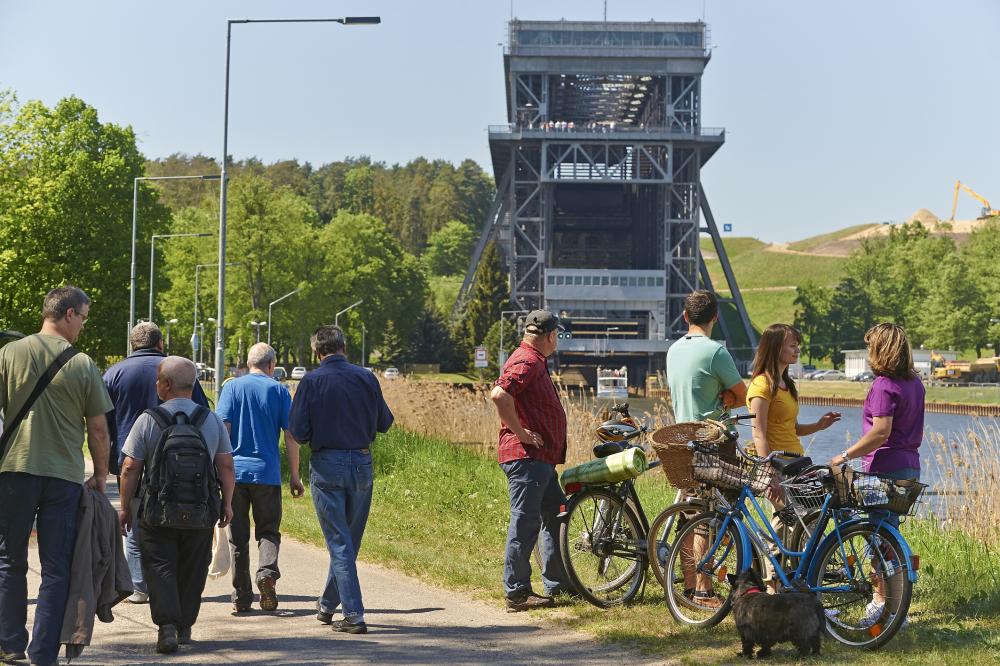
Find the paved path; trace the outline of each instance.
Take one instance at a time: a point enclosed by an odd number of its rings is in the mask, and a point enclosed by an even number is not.
[[[93,643],[74,664],[90,665],[161,664],[251,664],[302,665],[372,663],[474,664],[495,663],[583,664],[660,663],[656,660],[596,642],[592,637],[549,625],[539,615],[506,613],[498,604],[474,601],[376,565],[359,564],[369,634],[358,636],[338,634],[315,619],[315,599],[325,580],[328,559],[325,551],[286,538],[282,545],[280,562],[283,573],[278,585],[280,605],[277,612],[254,611],[237,617],[232,614],[229,579],[208,580],[200,617],[193,630],[193,645],[181,647],[177,655],[163,656],[155,653],[156,628],[150,620],[148,606],[122,603],[115,607],[115,622],[96,625]],[[35,594],[39,581],[37,553],[33,543],[29,576],[29,594]]]

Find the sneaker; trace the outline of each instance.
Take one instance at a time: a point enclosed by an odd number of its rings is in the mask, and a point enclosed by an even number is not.
[[[317,601],[316,608],[317,612],[316,619],[320,622],[328,625],[332,624],[333,619],[333,613],[324,611],[321,607],[319,601]]]
[[[0,663],[7,664],[14,664],[20,661],[26,660],[26,654],[23,652],[19,652],[13,653],[0,649]]]
[[[722,598],[715,594],[714,591],[694,591],[691,598],[692,602],[697,605],[706,608],[720,608],[723,604]]]
[[[235,613],[245,613],[251,611],[251,602],[240,602],[234,601],[233,608]]]
[[[125,599],[126,603],[137,604],[144,604],[149,603],[149,597],[148,593],[139,591],[134,591],[130,596]]]
[[[275,588],[275,580],[270,577],[262,577],[257,580],[257,585],[260,595],[260,606],[263,611],[275,611],[278,607],[278,600]]]
[[[358,623],[352,622],[346,619],[332,621],[331,625],[334,632],[339,632],[351,634],[363,634],[367,633],[367,625],[363,622]]]
[[[178,628],[178,645],[187,645],[191,644],[192,640],[191,635],[191,627],[185,628]]]
[[[867,628],[872,626],[879,620],[883,613],[884,605],[871,601],[865,608],[865,614],[859,622],[859,626],[863,628]],[[908,617],[905,617],[899,629],[909,627]],[[886,620],[886,624],[893,619],[894,615],[890,614]]]
[[[512,598],[508,597],[506,600],[506,605],[508,612],[518,612],[532,609],[553,607],[554,601],[552,597],[539,595],[532,592],[518,597]]]
[[[164,625],[159,627],[158,638],[155,649],[157,653],[164,654],[168,654],[176,652],[178,648],[178,642],[177,629],[175,625]]]

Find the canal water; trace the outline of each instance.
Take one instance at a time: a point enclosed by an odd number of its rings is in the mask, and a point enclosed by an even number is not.
[[[862,433],[863,422],[861,409],[848,407],[828,407],[808,405],[800,405],[799,423],[812,423],[829,410],[842,413],[842,419],[828,429],[801,439],[806,453],[817,463],[824,463],[858,440]],[[970,430],[978,430],[979,423],[993,423],[995,419],[959,415],[925,412],[925,436],[921,448],[921,481],[930,485],[929,492],[925,496],[925,508],[932,508],[941,500],[933,495],[933,488],[941,475],[932,455],[938,446],[929,443],[928,436],[943,434],[947,440],[959,439]],[[645,411],[653,412],[655,400],[633,397],[629,402],[633,416],[640,416]],[[745,442],[751,438],[748,422],[742,422],[738,429],[741,434],[740,441]],[[860,463],[854,463],[855,468],[860,469]],[[747,413],[742,408],[739,413]]]

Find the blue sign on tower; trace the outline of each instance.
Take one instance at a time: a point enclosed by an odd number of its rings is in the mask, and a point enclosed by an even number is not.
[[[726,232],[731,232],[732,230],[732,224],[723,224],[723,231]]]

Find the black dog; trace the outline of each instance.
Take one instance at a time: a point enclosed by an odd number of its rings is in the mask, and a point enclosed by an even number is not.
[[[758,659],[770,656],[772,645],[782,642],[792,642],[797,648],[800,656],[806,656],[811,652],[816,655],[820,654],[822,629],[826,619],[820,602],[814,593],[786,592],[772,595],[767,593],[765,585],[756,572],[749,570],[737,576],[728,574],[729,581],[733,588],[732,605],[733,616],[742,642],[742,656],[753,659],[755,645],[760,645]]]

